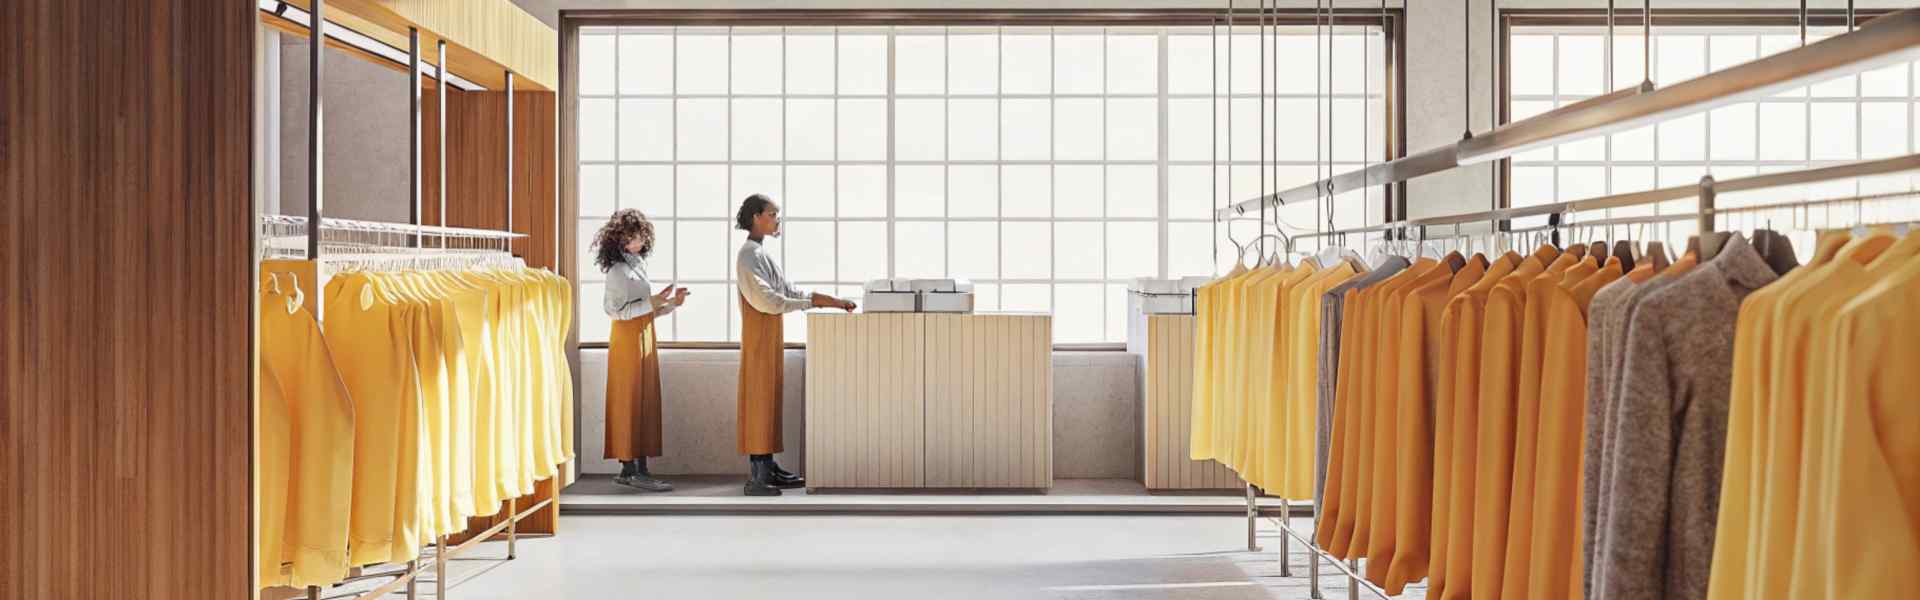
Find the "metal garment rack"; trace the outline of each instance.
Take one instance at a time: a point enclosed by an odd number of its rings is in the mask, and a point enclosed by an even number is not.
[[[322,88],[324,78],[325,28],[340,26],[326,23],[326,0],[310,0],[308,29],[310,58],[308,97],[308,204],[306,217],[267,215],[260,217],[263,230],[304,234],[304,251],[286,254],[326,264],[379,262],[389,260],[434,261],[446,264],[511,258],[512,240],[528,236],[513,232],[513,71],[506,70],[506,147],[504,168],[507,186],[506,231],[447,227],[447,100],[448,94],[447,41],[437,39],[438,62],[435,74],[438,108],[439,226],[423,224],[421,127],[422,121],[420,30],[408,28],[409,173],[409,224],[329,219],[324,217],[324,110]],[[433,561],[436,598],[446,598],[447,562],[477,543],[506,531],[508,561],[517,558],[517,523],[550,505],[554,499],[544,499],[521,511],[517,498],[511,498],[504,521],[449,549],[446,536],[435,536]],[[409,561],[402,570],[356,575],[339,583],[391,576],[395,579],[355,598],[371,600],[403,589],[409,598],[415,598],[423,558]],[[269,233],[264,237],[263,254],[272,254],[279,239]],[[309,600],[322,599],[320,586],[308,586],[305,591]],[[342,244],[323,240],[329,234],[351,238]],[[439,239],[437,253],[425,245],[428,237]],[[410,243],[396,243],[395,238],[411,238]],[[461,247],[452,246],[452,240],[461,240]],[[315,320],[324,317],[315,307]]]
[[[1702,234],[1716,231],[1715,215],[1804,210],[1814,207],[1920,197],[1920,191],[1913,191],[1791,202],[1780,202],[1721,208],[1715,205],[1716,195],[1920,171],[1920,153],[1911,155],[1718,181],[1706,176],[1696,184],[1526,207],[1392,222],[1379,225],[1293,235],[1289,241],[1381,232],[1419,230],[1423,233],[1407,238],[1425,240],[1424,229],[1433,226],[1453,226],[1452,236],[1462,236],[1458,226],[1485,222],[1496,225],[1483,232],[1472,232],[1463,235],[1508,235],[1531,232],[1694,220],[1698,220]],[[1357,598],[1362,588],[1382,598],[1388,597],[1384,590],[1368,582],[1359,573],[1359,560],[1342,561],[1324,551],[1289,525],[1290,510],[1273,523],[1283,532],[1281,551],[1282,576],[1292,576],[1287,561],[1289,539],[1298,541],[1309,549],[1311,598],[1323,598],[1319,582],[1321,561],[1331,563],[1336,571],[1348,577],[1348,598]],[[1545,225],[1516,230],[1499,228],[1501,222],[1529,216],[1564,216],[1576,213],[1645,205],[1697,197],[1701,203],[1696,211],[1574,222],[1555,218]],[[1247,487],[1249,546],[1257,521],[1255,488]],[[1316,529],[1321,512],[1313,501]]]

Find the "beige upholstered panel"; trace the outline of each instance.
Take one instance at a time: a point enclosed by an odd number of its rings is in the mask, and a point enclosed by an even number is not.
[[[1147,405],[1144,414],[1144,483],[1149,490],[1241,489],[1244,485],[1235,473],[1212,460],[1196,461],[1189,458],[1190,422],[1194,368],[1195,317],[1188,315],[1146,315],[1145,320],[1145,344],[1143,356],[1144,399]]]

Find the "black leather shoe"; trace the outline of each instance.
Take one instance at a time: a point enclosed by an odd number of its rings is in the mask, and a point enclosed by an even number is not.
[[[746,496],[779,496],[783,494],[776,485],[767,463],[756,462],[752,464],[751,476],[744,486],[744,492]]]
[[[793,489],[806,487],[806,480],[801,476],[789,474],[785,476],[774,474],[768,483],[774,487],[782,489]]]

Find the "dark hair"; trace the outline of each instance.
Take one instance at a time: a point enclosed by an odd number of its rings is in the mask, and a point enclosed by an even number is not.
[[[636,209],[621,209],[612,214],[607,223],[598,230],[594,242],[596,256],[594,262],[602,272],[607,272],[616,264],[624,261],[623,253],[626,245],[635,238],[642,240],[643,247],[638,254],[643,257],[649,256],[654,245],[655,238],[653,225],[642,212]]]
[[[762,213],[772,203],[771,199],[762,194],[754,194],[747,197],[742,203],[736,216],[736,228],[745,231],[751,231],[753,218]]]

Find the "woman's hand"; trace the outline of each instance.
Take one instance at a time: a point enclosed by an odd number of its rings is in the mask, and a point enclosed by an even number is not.
[[[674,300],[677,292],[679,297],[683,300],[687,290],[674,285],[669,285],[660,292],[651,297],[651,304],[655,306],[669,305],[670,304],[677,306],[680,304]]]
[[[837,308],[848,312],[852,312],[858,307],[855,303],[817,292],[812,294],[811,299],[812,306],[818,308]]]
[[[673,296],[670,301],[670,305],[677,307],[682,306],[690,295],[690,290],[685,288],[676,288]]]

